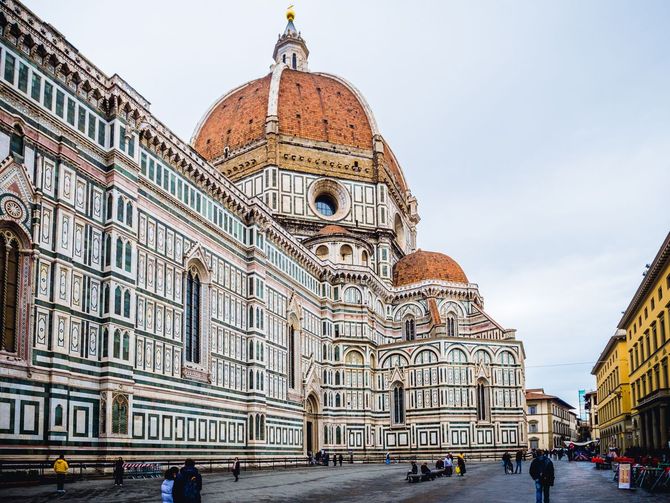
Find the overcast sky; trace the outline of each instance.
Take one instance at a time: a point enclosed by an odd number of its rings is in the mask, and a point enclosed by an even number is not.
[[[419,247],[444,252],[456,259],[485,297],[487,311],[505,327],[516,328],[526,347],[527,387],[541,387],[577,406],[577,389],[595,387],[590,371],[641,280],[645,263],[650,263],[670,228],[668,205],[670,190],[670,1],[437,1],[433,2],[383,1],[356,2],[297,0],[295,24],[308,42],[310,70],[339,74],[357,86],[370,103],[382,132],[392,146],[420,206]],[[117,73],[152,103],[152,113],[188,142],[200,117],[219,96],[234,87],[268,72],[276,36],[284,30],[286,2],[264,0],[232,2],[158,0],[154,1],[26,0],[28,6],[63,33],[82,53],[109,75]]]

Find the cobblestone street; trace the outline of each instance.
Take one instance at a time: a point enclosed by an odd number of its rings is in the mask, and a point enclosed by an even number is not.
[[[237,484],[228,473],[204,474],[203,502],[262,502],[266,501],[347,502],[419,501],[424,502],[437,502],[458,499],[458,501],[515,503],[522,502],[534,502],[534,487],[527,473],[528,463],[524,463],[524,473],[520,475],[504,475],[500,463],[471,463],[465,477],[439,478],[431,482],[408,484],[404,480],[407,467],[403,465],[346,465],[342,467],[320,467],[282,471],[243,473]],[[66,495],[58,498],[53,486],[39,486],[1,490],[0,497],[2,501],[38,503],[59,500],[77,502],[102,501],[146,503],[160,501],[160,479],[146,480],[127,480],[123,488],[115,488],[110,480],[85,481],[68,485]],[[668,502],[668,495],[651,495],[642,490],[620,491],[611,479],[612,473],[596,471],[590,463],[571,463],[556,462],[556,484],[552,491],[551,501],[555,503],[585,501],[590,503],[607,502]]]

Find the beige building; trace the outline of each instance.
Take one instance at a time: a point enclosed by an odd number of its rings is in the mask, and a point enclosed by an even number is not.
[[[585,406],[586,408],[591,439],[595,441],[600,438],[600,431],[598,413],[598,406],[597,391],[593,390],[585,393],[585,398],[586,402]]]
[[[571,411],[575,408],[556,396],[546,394],[543,388],[526,389],[528,437],[528,444],[530,449],[550,449],[562,446],[564,440],[576,440],[576,415]]]

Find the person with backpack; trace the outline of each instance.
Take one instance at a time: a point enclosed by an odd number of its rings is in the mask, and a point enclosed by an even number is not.
[[[124,466],[124,462],[122,458],[123,457],[119,457],[115,463],[114,468],[114,482],[115,486],[123,486]]]
[[[233,469],[232,472],[235,478],[235,482],[237,482],[241,471],[239,458],[237,456],[234,461]]]
[[[184,466],[179,472],[174,482],[172,492],[174,503],[201,503],[202,478],[199,472],[195,467],[195,463],[193,459],[187,459]]]
[[[543,503],[543,495],[544,497],[544,503],[550,503],[550,487],[554,485],[554,468],[553,463],[547,456],[545,452],[539,450],[536,457],[532,462],[529,469],[529,473],[531,477],[535,482],[536,492],[536,503]]]
[[[60,495],[65,493],[64,486],[65,481],[65,477],[70,467],[64,457],[64,454],[61,454],[55,462],[53,466],[54,472],[56,473],[57,487],[57,491]]]
[[[174,503],[173,492],[173,488],[176,476],[179,472],[179,468],[175,467],[167,469],[164,475],[164,480],[161,486],[161,499],[162,503]]]

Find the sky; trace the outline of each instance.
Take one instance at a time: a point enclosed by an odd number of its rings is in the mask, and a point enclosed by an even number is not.
[[[374,1],[356,2],[295,0],[296,25],[308,43],[310,70],[338,74],[353,83],[367,98],[382,133],[393,148],[419,206],[418,247],[443,252],[456,259],[484,296],[486,311],[503,326],[517,329],[526,351],[527,387],[540,387],[577,406],[577,390],[596,387],[590,371],[640,283],[645,265],[651,262],[670,228],[667,200],[670,189],[670,1],[567,0],[425,1]],[[255,0],[235,2],[157,0],[101,2],[86,0],[24,0],[36,14],[53,25],[90,60],[110,76],[116,72],[150,102],[152,113],[187,142],[208,107],[227,90],[268,73],[277,36],[284,30],[286,2]]]

